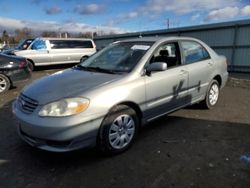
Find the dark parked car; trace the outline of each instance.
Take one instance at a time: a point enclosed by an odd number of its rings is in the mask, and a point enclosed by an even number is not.
[[[21,57],[4,55],[5,54],[0,54],[0,93],[2,93],[8,90],[11,86],[15,86],[19,83],[29,79],[31,75],[31,72],[26,59]]]

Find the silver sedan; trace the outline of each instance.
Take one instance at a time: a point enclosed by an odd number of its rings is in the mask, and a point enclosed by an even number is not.
[[[17,129],[21,138],[30,145],[45,150],[59,152],[69,151],[97,145],[104,153],[114,154],[122,152],[129,148],[135,139],[139,127],[157,118],[194,103],[200,103],[207,108],[213,108],[217,103],[221,89],[226,83],[228,76],[226,58],[215,53],[208,45],[197,39],[184,37],[157,38],[144,38],[115,42],[74,67],[43,78],[34,82],[23,90],[13,105],[13,111],[18,120]]]

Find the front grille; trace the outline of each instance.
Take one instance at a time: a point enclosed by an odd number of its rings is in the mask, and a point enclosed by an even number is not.
[[[32,145],[44,145],[45,141],[44,141],[41,139],[36,138],[29,135],[25,133],[20,129],[20,133],[25,140]]]
[[[33,112],[37,107],[38,105],[38,101],[37,101],[26,96],[22,94],[20,94],[17,101],[18,101],[18,105],[20,109],[24,112],[29,114]]]

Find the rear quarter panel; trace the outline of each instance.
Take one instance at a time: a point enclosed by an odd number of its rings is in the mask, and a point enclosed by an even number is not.
[[[216,64],[216,69],[214,74],[217,75],[219,75],[221,78],[221,87],[222,89],[225,85],[228,79],[227,63],[226,57],[221,55],[216,55],[218,56],[214,58],[215,66]]]
[[[227,65],[227,61],[225,56],[221,55],[219,55],[205,43],[201,41],[200,42],[208,51],[214,64],[214,67],[209,79],[212,80],[214,77],[219,76],[220,76],[222,82],[221,83],[221,88],[223,88],[224,87],[226,83],[228,78]]]

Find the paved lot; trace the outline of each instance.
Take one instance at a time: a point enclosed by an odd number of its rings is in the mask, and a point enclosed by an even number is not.
[[[33,187],[37,188],[42,187],[80,187],[84,188],[93,187],[100,187],[104,188],[109,187],[119,188],[126,187],[143,187],[147,188],[170,187],[223,187],[227,188],[231,187],[250,188],[250,164],[240,159],[241,155],[250,155],[250,88],[243,87],[239,84],[235,84],[229,83],[227,87],[222,91],[220,100],[217,107],[212,110],[203,110],[196,106],[190,107],[179,111],[150,123],[148,126],[142,129],[135,143],[131,149],[120,155],[113,157],[103,157],[99,152],[94,149],[62,154],[51,153],[42,151],[32,148],[21,141],[18,137],[15,131],[15,121],[11,113],[11,103],[20,92],[20,87],[10,90],[6,95],[1,95],[0,108],[0,187]],[[33,80],[42,76],[56,71],[56,69],[50,70],[44,70],[34,72]]]

